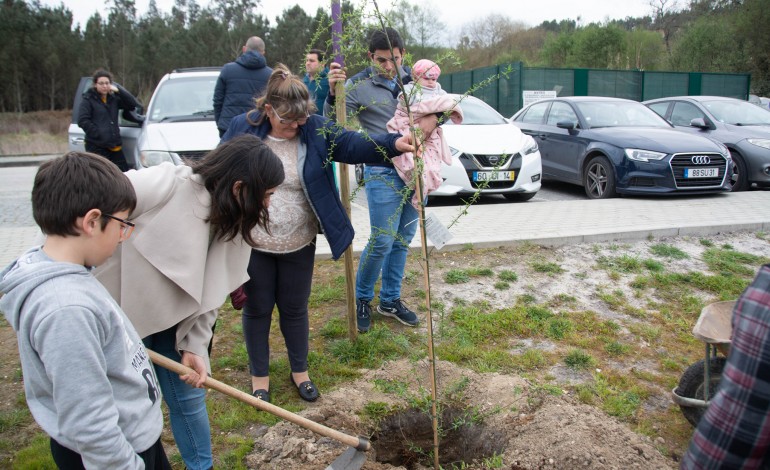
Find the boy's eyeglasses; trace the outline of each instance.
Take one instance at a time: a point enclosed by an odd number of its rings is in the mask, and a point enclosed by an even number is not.
[[[285,125],[290,125],[296,123],[299,125],[304,125],[308,120],[310,116],[308,112],[305,117],[300,118],[291,120],[282,118],[277,112],[274,107],[271,106],[271,109],[276,118],[279,120],[280,124]]]
[[[102,216],[108,218],[112,219],[121,223],[121,239],[128,239],[135,228],[135,224],[131,222],[114,216],[109,214],[102,214]]]

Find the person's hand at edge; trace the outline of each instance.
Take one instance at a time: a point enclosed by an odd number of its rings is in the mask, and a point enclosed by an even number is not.
[[[344,83],[346,79],[346,74],[344,69],[337,62],[332,62],[330,65],[330,69],[327,76],[329,85],[329,94],[333,96],[335,93],[335,86],[338,81]]]
[[[415,152],[415,148],[412,142],[412,138],[411,134],[401,135],[401,137],[395,141],[395,146],[398,151],[402,153],[411,152]]]
[[[180,379],[184,381],[184,382],[197,388],[202,388],[207,376],[206,364],[202,357],[188,351],[182,351],[182,356],[181,363],[186,366],[191,368],[196,372],[184,375],[180,375]]]

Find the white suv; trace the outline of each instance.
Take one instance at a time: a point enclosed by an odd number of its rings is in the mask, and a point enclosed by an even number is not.
[[[221,67],[198,67],[172,70],[160,80],[151,98],[143,125],[139,125],[119,117],[119,125],[123,144],[123,148],[129,167],[139,169],[168,161],[178,165],[184,161],[198,159],[217,146],[219,142],[219,135],[214,118],[213,97],[216,83]],[[76,91],[73,107],[72,120],[68,130],[69,150],[84,151],[84,131],[77,125],[79,105],[82,100],[82,94],[92,86],[92,77],[82,77]]]
[[[179,165],[185,160],[193,160],[201,158],[219,144],[219,135],[214,118],[213,97],[216,83],[221,67],[194,68],[178,69],[165,75],[158,84],[150,100],[143,126],[137,142],[138,156],[138,167],[154,166],[166,161]]]

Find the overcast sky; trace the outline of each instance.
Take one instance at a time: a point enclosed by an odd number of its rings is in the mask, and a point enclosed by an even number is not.
[[[431,6],[439,10],[440,18],[447,26],[451,33],[458,33],[461,25],[493,13],[498,13],[517,21],[523,21],[531,26],[535,26],[546,20],[581,19],[581,24],[587,24],[591,22],[601,22],[607,19],[621,19],[629,16],[636,17],[651,14],[652,9],[649,4],[649,0],[541,0],[413,0],[410,2]],[[63,2],[73,13],[74,21],[84,27],[89,17],[98,11],[105,18],[112,2],[101,0],[41,0],[44,5],[58,6]],[[283,10],[298,3],[311,17],[319,6],[331,10],[331,0],[261,0],[260,12],[270,20],[270,24],[275,26],[275,16],[280,16]],[[160,11],[170,12],[174,0],[155,0]],[[146,12],[150,0],[134,0],[140,17]],[[382,0],[377,3],[381,10],[388,9],[394,0]],[[210,0],[197,0],[201,6],[207,5]],[[360,0],[354,0],[353,5],[360,5]]]

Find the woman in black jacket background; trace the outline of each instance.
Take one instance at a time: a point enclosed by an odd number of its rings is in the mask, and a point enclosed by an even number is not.
[[[100,69],[93,73],[93,87],[85,92],[79,109],[78,124],[85,132],[85,150],[105,157],[117,165],[121,171],[128,171],[129,167],[122,151],[122,141],[118,121],[118,110],[123,109],[123,118],[140,124],[143,120],[131,113],[140,105],[137,99],[121,86],[113,84],[113,77],[111,73],[105,70]]]

